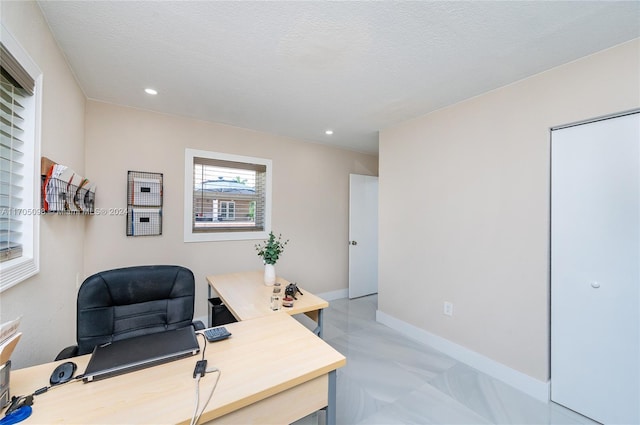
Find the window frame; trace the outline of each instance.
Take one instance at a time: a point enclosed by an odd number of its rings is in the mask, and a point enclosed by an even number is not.
[[[43,73],[26,51],[2,23],[1,28],[2,43],[7,50],[32,78],[35,84],[34,94],[27,99],[28,108],[32,110],[33,125],[25,127],[24,178],[24,193],[23,202],[20,206],[23,235],[22,242],[22,256],[0,263],[0,293],[14,286],[39,273],[40,215],[41,211],[40,206],[40,160],[42,109]]]
[[[272,161],[269,159],[237,155],[196,149],[185,148],[184,207],[184,242],[230,241],[235,240],[249,240],[266,239],[271,230],[272,180]],[[202,158],[262,165],[266,166],[265,202],[264,230],[238,231],[194,232],[192,227],[194,179],[193,177],[194,167],[194,158]]]

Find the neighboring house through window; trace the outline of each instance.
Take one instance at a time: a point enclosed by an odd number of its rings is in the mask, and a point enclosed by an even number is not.
[[[0,43],[0,215],[0,292],[39,272],[39,232],[40,192],[39,167],[40,157],[40,120],[42,81],[42,74],[38,67],[2,24]]]
[[[257,239],[264,239],[270,230],[271,180],[271,161],[267,159],[249,157],[189,149],[185,150],[185,211],[184,238],[186,242],[222,240]]]

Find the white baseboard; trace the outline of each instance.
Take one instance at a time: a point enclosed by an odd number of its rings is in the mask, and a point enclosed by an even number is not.
[[[339,299],[348,298],[348,289],[343,289],[339,290],[333,291],[317,294],[316,295],[323,299],[327,301],[330,301]]]
[[[377,309],[376,314],[376,320],[412,339],[418,341],[438,350],[447,355],[480,371],[513,387],[543,402],[548,402],[550,398],[550,386],[549,381],[544,382],[536,379],[467,348],[454,343],[446,339],[398,319]]]

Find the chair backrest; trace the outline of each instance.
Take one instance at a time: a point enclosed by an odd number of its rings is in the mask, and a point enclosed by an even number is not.
[[[191,325],[193,319],[195,282],[193,273],[189,269],[179,266],[165,265],[137,266],[103,271],[88,277],[80,287],[77,300],[77,333],[78,355],[91,353],[96,345],[137,336],[176,329]]]

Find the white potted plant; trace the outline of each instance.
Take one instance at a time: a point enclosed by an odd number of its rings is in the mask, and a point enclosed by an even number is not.
[[[289,240],[283,241],[281,233],[276,240],[274,233],[270,231],[268,240],[255,245],[258,256],[262,257],[265,266],[264,281],[266,285],[271,286],[275,284],[276,278],[275,265],[282,254]]]

